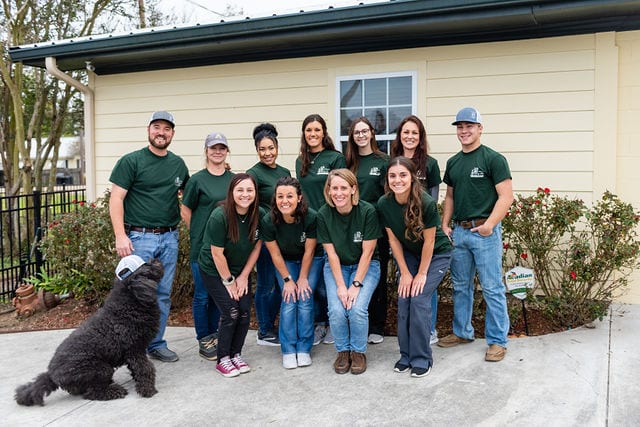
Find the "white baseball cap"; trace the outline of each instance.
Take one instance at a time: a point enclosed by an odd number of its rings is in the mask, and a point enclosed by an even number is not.
[[[128,255],[130,256],[123,257],[118,264],[115,271],[116,275],[119,280],[124,280],[136,271],[140,267],[146,262],[143,259],[136,255]]]

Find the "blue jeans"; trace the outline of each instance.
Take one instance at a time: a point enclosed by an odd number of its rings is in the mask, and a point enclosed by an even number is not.
[[[324,265],[324,274],[329,312],[329,320],[332,333],[335,339],[335,347],[338,352],[351,351],[362,353],[366,352],[368,333],[368,307],[372,296],[378,284],[380,275],[380,261],[372,260],[363,281],[357,298],[350,310],[345,309],[337,294],[336,282],[327,259]],[[358,265],[342,265],[341,269],[344,281],[348,289],[353,281]]]
[[[451,252],[442,254],[434,254],[431,259],[426,281],[422,293],[413,297],[404,298],[398,297],[398,341],[400,349],[400,362],[411,367],[427,368],[433,365],[433,359],[430,344],[430,335],[432,328],[432,296],[441,282],[449,267],[451,259]],[[403,250],[404,256],[409,272],[415,276],[421,260],[410,252]]]
[[[276,271],[269,253],[265,245],[263,243],[256,265],[257,274],[256,278],[255,303],[256,315],[260,334],[265,334],[273,330],[275,321],[280,307],[281,298],[280,293],[276,285]]]
[[[146,262],[153,258],[160,259],[164,269],[164,274],[158,285],[157,291],[159,310],[160,308],[160,323],[158,332],[151,342],[148,347],[148,352],[157,348],[167,347],[167,343],[163,338],[171,305],[171,291],[175,273],[178,254],[178,230],[161,234],[146,233],[133,231],[129,231],[129,237],[134,248],[134,254],[141,257]]]
[[[506,301],[506,289],[503,283],[502,268],[502,250],[501,223],[494,227],[492,235],[485,237],[476,232],[456,226],[453,231],[454,248],[452,254],[451,269],[454,309],[453,333],[461,338],[474,339],[474,330],[471,322],[474,294],[474,277],[477,271],[486,305],[485,324],[485,334],[487,345],[495,344],[506,347],[507,343],[507,336],[510,325]]]
[[[217,332],[219,326],[220,312],[204,285],[201,276],[198,262],[191,261],[192,274],[194,281],[194,291],[192,305],[192,312],[195,330],[196,330],[196,339],[199,340]]]
[[[283,297],[280,309],[279,334],[282,354],[309,353],[313,345],[314,335],[314,305],[313,292],[315,291],[319,278],[322,273],[323,261],[323,257],[314,257],[308,275],[308,281],[312,291],[311,296],[305,300],[301,300],[298,298],[296,302],[285,302]],[[297,282],[300,273],[301,265],[301,261],[285,261],[287,268],[293,279]],[[281,292],[283,289],[284,283],[280,273],[276,271],[276,275]]]

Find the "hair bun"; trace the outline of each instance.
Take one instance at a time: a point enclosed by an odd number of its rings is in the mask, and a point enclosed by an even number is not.
[[[276,137],[278,136],[278,133],[275,126],[273,124],[269,123],[263,123],[261,124],[256,126],[253,131],[253,135],[254,139],[261,133],[266,134],[270,134]]]

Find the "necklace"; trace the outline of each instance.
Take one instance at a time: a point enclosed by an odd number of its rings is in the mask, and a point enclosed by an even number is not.
[[[249,214],[248,213],[244,215],[244,218],[242,215],[238,214],[238,216],[243,224],[245,223],[247,219]]]

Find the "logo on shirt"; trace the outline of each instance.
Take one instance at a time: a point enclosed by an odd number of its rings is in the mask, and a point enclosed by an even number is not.
[[[306,239],[306,233],[303,231],[300,236],[300,243],[305,243]]]
[[[330,171],[330,169],[326,166],[321,166],[318,168],[317,175],[328,175]]]
[[[363,237],[362,232],[358,231],[354,233],[353,238],[353,242],[356,243],[360,243],[363,241]]]
[[[378,167],[372,167],[370,170],[369,175],[372,176],[380,176],[381,174],[380,168]]]
[[[174,185],[178,188],[182,187],[183,181],[180,177],[176,177],[174,181]]]
[[[485,175],[484,171],[483,171],[477,167],[474,167],[471,172],[470,174],[470,178],[484,178],[485,176]]]

